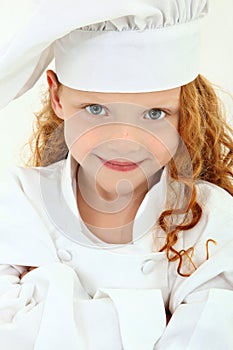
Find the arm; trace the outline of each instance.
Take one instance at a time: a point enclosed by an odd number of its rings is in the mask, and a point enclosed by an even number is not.
[[[233,243],[229,242],[207,261],[196,270],[195,273],[188,278],[179,280],[174,286],[171,294],[170,303],[170,308],[172,311],[172,317],[162,336],[155,346],[154,350],[172,349],[187,350],[206,349],[217,350],[221,349],[228,350],[233,349],[233,339],[232,335],[233,323],[233,260],[232,255],[233,247]]]
[[[203,294],[202,299],[194,301],[188,300],[181,304],[175,311],[162,337],[155,347],[156,350],[164,349],[168,350],[176,348],[180,350],[188,350],[205,349],[218,350],[222,348],[225,350],[231,350],[233,347],[232,331],[233,327],[233,291],[221,289],[210,289],[205,297]],[[195,298],[195,294],[191,296]]]
[[[64,349],[67,345],[69,350],[84,349],[81,338],[79,338],[77,333],[73,315],[74,309],[73,310],[74,288],[76,291],[76,296],[83,299],[88,298],[80,284],[73,270],[65,265],[59,263],[56,263],[40,267],[31,271],[20,280],[20,273],[26,271],[25,267],[5,265],[1,265],[0,274],[0,341],[1,347],[5,350],[11,350],[15,348],[22,350],[47,350]],[[59,344],[59,349],[56,344]]]
[[[31,283],[21,285],[19,275],[27,269],[21,266],[0,265],[0,342],[1,348],[8,350],[16,348],[24,350],[33,349],[33,344],[38,332],[43,311],[42,304],[37,302],[34,293],[34,285]]]
[[[0,288],[0,313],[4,318],[0,328],[0,343],[4,350],[11,350],[15,348],[22,350],[62,350],[66,347],[70,350],[112,350],[133,349],[138,346],[138,342],[144,341],[145,349],[151,349],[154,343],[163,330],[165,322],[165,316],[161,294],[159,290],[136,290],[112,289],[98,290],[94,298],[90,298],[84,290],[78,278],[73,269],[63,264],[56,263],[50,265],[42,266],[30,271],[19,282],[19,272],[11,266],[2,266]],[[164,321],[154,334],[154,330],[157,325],[156,320]],[[157,306],[158,314],[154,311]],[[145,328],[145,321],[149,327]],[[27,269],[22,268],[20,272]]]

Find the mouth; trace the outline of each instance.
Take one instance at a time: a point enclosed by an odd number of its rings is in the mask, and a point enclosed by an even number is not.
[[[104,165],[105,166],[113,170],[120,171],[130,171],[135,169],[144,161],[136,162],[128,162],[111,159],[112,160],[106,160],[100,157],[98,157]]]

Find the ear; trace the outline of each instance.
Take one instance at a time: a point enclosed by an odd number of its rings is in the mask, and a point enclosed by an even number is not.
[[[59,118],[64,119],[62,105],[61,106],[58,90],[59,92],[59,84],[56,73],[54,71],[50,70],[49,69],[46,73],[47,77],[47,81],[49,86],[51,102],[52,107],[54,111],[54,112]]]

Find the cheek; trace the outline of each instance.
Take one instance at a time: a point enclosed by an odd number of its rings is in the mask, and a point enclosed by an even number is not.
[[[79,112],[67,117],[64,124],[64,134],[66,143],[74,158],[80,163],[81,163],[84,158],[89,154],[92,149],[99,141],[99,133],[96,127],[92,125],[89,121],[82,117],[82,113]]]
[[[171,140],[165,140],[168,142],[164,142],[160,139],[162,138],[158,139],[152,138],[154,139],[147,143],[149,144],[147,146],[154,158],[156,160],[163,166],[171,160],[171,159],[175,154],[178,147],[179,141],[178,137]]]
[[[82,164],[84,160],[92,151],[97,145],[101,143],[101,139],[98,130],[92,130],[88,132],[85,132],[87,133],[81,135],[75,139],[68,146],[73,156],[78,162],[78,163]]]
[[[177,150],[180,141],[180,137],[176,127],[170,124],[169,126],[163,128],[159,128],[151,132],[144,136],[145,142],[145,146],[153,156],[155,160],[159,162],[163,166],[170,161],[170,160],[175,154]]]

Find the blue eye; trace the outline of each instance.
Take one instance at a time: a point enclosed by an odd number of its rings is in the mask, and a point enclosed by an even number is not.
[[[156,120],[164,118],[166,116],[166,112],[163,111],[159,109],[152,109],[147,113],[149,114],[149,118],[145,118],[148,119]]]
[[[89,114],[100,116],[98,115],[107,115],[106,111],[104,107],[98,104],[94,104],[92,105],[86,105],[85,108]],[[152,109],[147,112],[149,116],[150,117],[146,117],[146,119],[155,120],[161,119],[165,117],[166,116],[166,112],[162,111],[164,110],[153,108],[155,109]]]
[[[88,111],[88,113],[95,115],[104,115],[106,114],[102,114],[99,112],[104,111],[104,109],[101,105],[95,104],[93,105],[89,105],[84,108]],[[87,110],[88,108],[89,110],[89,111]]]

